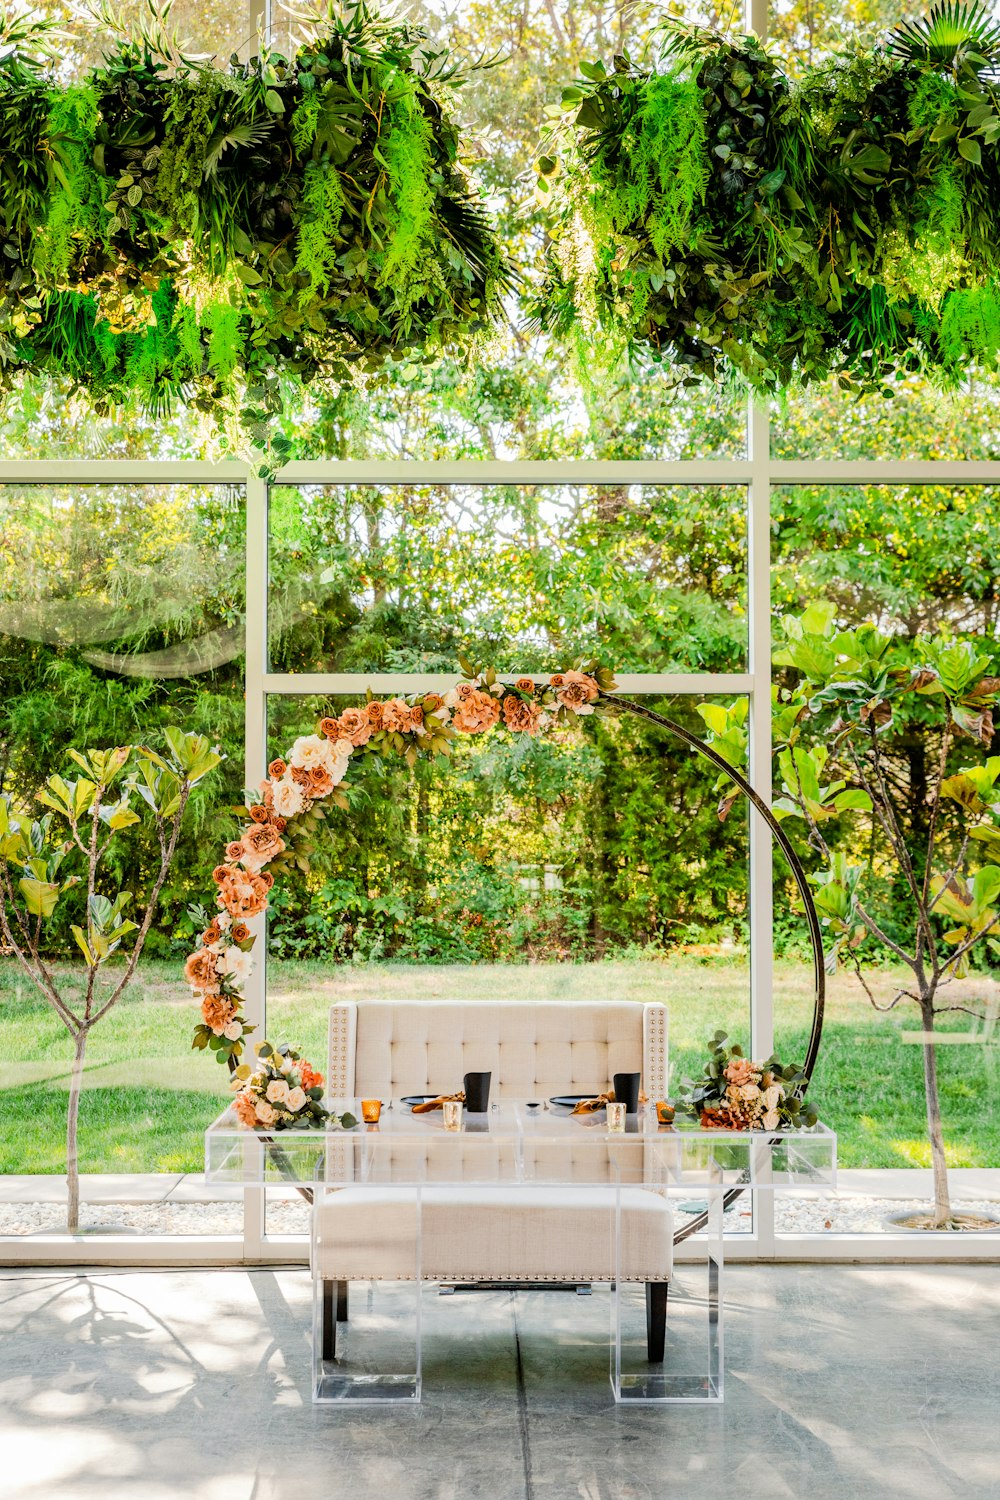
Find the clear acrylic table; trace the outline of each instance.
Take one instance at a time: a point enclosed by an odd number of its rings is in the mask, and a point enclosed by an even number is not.
[[[380,1275],[363,1268],[365,1245],[360,1244],[358,1279],[369,1282],[364,1338],[352,1325],[352,1345],[337,1358],[324,1357],[332,1311],[325,1281],[314,1281],[314,1401],[324,1404],[420,1401],[422,1378],[421,1293],[427,1215],[439,1212],[443,1192],[473,1211],[494,1193],[542,1196],[551,1207],[591,1198],[607,1236],[606,1279],[611,1289],[610,1374],[615,1400],[624,1403],[720,1402],[723,1398],[723,1214],[738,1193],[827,1191],[836,1184],[836,1136],[823,1124],[791,1132],[737,1132],[659,1125],[652,1110],[630,1118],[625,1133],[609,1132],[603,1112],[579,1117],[549,1109],[535,1113],[518,1101],[504,1101],[482,1116],[465,1115],[459,1132],[446,1131],[440,1111],[415,1116],[398,1102],[383,1111],[379,1125],[270,1133],[246,1129],[228,1109],[206,1131],[206,1176],[210,1181],[261,1186],[293,1182],[314,1201],[312,1266],[317,1267],[317,1209],[346,1187],[359,1202],[373,1262],[386,1257],[396,1268],[391,1316],[377,1310]],[[659,1201],[676,1227],[674,1238],[685,1246],[683,1263],[672,1256],[661,1272],[670,1289],[670,1347],[665,1364],[649,1363],[646,1344],[647,1282],[632,1279],[626,1212],[639,1191]],[[360,1114],[356,1101],[332,1101],[333,1109]]]

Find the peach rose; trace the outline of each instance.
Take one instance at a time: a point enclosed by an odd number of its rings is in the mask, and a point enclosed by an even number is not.
[[[533,736],[538,732],[541,709],[537,704],[527,702],[512,693],[503,698],[503,715],[506,727],[512,732],[523,733]]]
[[[185,976],[191,988],[203,991],[208,995],[216,995],[219,991],[219,984],[215,969],[215,955],[206,948],[202,948],[191,954],[185,962]]]
[[[500,715],[500,706],[496,699],[486,692],[472,688],[468,694],[460,695],[460,701],[454,715],[454,727],[458,732],[471,734],[486,731],[496,723]]]
[[[372,726],[366,709],[355,707],[347,707],[342,713],[339,720],[340,730],[344,737],[354,746],[360,746],[366,744],[371,737],[372,731]]]
[[[402,733],[409,732],[412,726],[411,714],[408,705],[399,697],[388,700],[383,707],[383,727],[386,731]]]
[[[282,1079],[271,1080],[266,1089],[266,1096],[269,1101],[274,1104],[279,1104],[283,1103],[287,1100],[289,1091],[288,1085],[286,1081]]]
[[[243,1028],[242,1024],[239,1020],[235,1019],[225,1026],[223,1033],[224,1037],[231,1041],[239,1041],[243,1035]]]
[[[236,1008],[233,1002],[229,999],[216,994],[206,996],[202,1003],[201,1009],[204,1022],[217,1036],[223,1035],[225,1029],[234,1018],[236,1014]]]
[[[267,907],[266,893],[274,882],[268,871],[261,874],[239,871],[229,871],[225,883],[220,887],[219,902],[233,918],[244,918],[258,914]]]
[[[741,1086],[751,1081],[755,1070],[751,1061],[744,1058],[735,1058],[729,1062],[724,1071],[724,1075],[730,1083]]]
[[[227,842],[225,853],[227,862],[234,863],[238,862],[242,859],[243,853],[243,844],[238,840]]]
[[[579,715],[593,712],[592,705],[599,696],[599,688],[597,682],[589,675],[573,670],[562,674],[562,682],[557,685],[557,698],[561,704]]]
[[[270,1125],[274,1123],[277,1118],[277,1112],[267,1101],[263,1100],[257,1102],[255,1106],[255,1112],[258,1122],[265,1125]]]
[[[234,1110],[241,1124],[252,1129],[256,1124],[256,1109],[254,1099],[247,1092],[241,1092],[235,1096],[233,1103]]]

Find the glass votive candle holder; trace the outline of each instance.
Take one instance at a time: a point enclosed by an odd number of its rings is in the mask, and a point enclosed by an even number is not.
[[[380,1118],[382,1103],[380,1099],[361,1099],[361,1106],[362,1118],[365,1123],[372,1124],[377,1123]]]
[[[626,1125],[626,1105],[624,1101],[619,1102],[611,1101],[606,1106],[607,1129],[611,1133],[624,1133]]]
[[[442,1106],[444,1129],[455,1133],[460,1130],[461,1126],[463,1106],[460,1100],[445,1100]]]

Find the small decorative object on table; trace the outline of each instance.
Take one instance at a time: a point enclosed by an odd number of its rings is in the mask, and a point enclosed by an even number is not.
[[[625,1101],[609,1101],[606,1108],[606,1120],[609,1133],[625,1133],[627,1111]]]
[[[616,1101],[624,1103],[628,1114],[636,1114],[639,1106],[641,1074],[637,1072],[632,1073],[616,1073],[613,1077],[613,1096]]]
[[[444,1129],[451,1132],[458,1132],[461,1128],[463,1105],[460,1099],[446,1099],[442,1105]]]
[[[466,1073],[463,1081],[466,1110],[470,1113],[484,1113],[488,1111],[491,1079],[492,1075],[490,1071]]]
[[[257,1065],[254,1070],[246,1063],[236,1068],[231,1081],[236,1093],[232,1106],[242,1125],[258,1130],[279,1131],[294,1128],[323,1128],[328,1121],[349,1128],[357,1124],[355,1116],[348,1112],[338,1115],[326,1109],[322,1103],[324,1078],[302,1055],[284,1043],[276,1047],[264,1039],[256,1045]]]
[[[378,1099],[362,1099],[361,1104],[362,1118],[365,1123],[370,1124],[378,1123],[380,1117],[382,1102]]]
[[[657,1121],[661,1125],[670,1125],[674,1122],[675,1116],[675,1109],[672,1103],[667,1100],[661,1100],[656,1102],[655,1108]]]
[[[807,1079],[801,1067],[783,1065],[774,1055],[762,1062],[747,1059],[739,1045],[727,1046],[728,1034],[720,1029],[708,1043],[709,1055],[701,1077],[697,1081],[686,1080],[681,1087],[680,1109],[704,1128],[732,1130],[766,1130],[815,1125],[818,1118],[815,1108],[803,1102]]]

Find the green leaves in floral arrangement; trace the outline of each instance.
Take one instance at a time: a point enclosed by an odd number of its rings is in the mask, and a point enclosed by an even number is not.
[[[26,32],[0,56],[0,172],[16,186],[0,212],[0,398],[27,372],[67,375],[102,409],[136,397],[155,415],[181,398],[216,414],[234,442],[239,413],[243,442],[262,442],[281,401],[279,376],[340,385],[391,360],[470,346],[494,321],[511,280],[500,246],[460,160],[460,139],[448,107],[456,70],[443,54],[427,54],[421,30],[356,5],[315,24],[294,57],[268,51],[223,73],[185,54],[157,8],[79,86],[58,87],[44,58],[45,24]],[[106,9],[102,24],[113,30],[122,18]]]
[[[564,92],[564,120],[549,129],[539,162],[550,220],[549,276],[533,307],[539,325],[564,332],[574,324],[662,362],[674,382],[731,377],[763,394],[833,376],[847,389],[891,395],[898,380],[923,369],[954,385],[972,368],[995,369],[1000,358],[1000,158],[1000,93],[993,62],[1000,54],[1000,29],[980,6],[948,3],[871,48],[855,42],[792,81],[756,38],[733,39],[671,21],[664,24],[651,68],[618,56],[611,71],[596,65]]]

